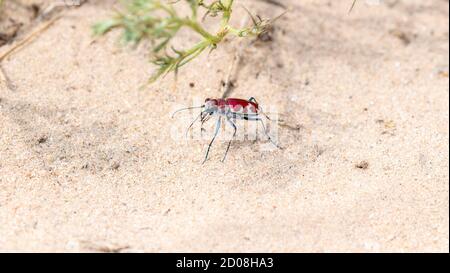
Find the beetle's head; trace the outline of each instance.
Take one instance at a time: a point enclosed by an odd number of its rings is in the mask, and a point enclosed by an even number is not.
[[[218,100],[216,99],[209,99],[209,98],[205,100],[205,111],[211,114],[217,111],[218,107]]]

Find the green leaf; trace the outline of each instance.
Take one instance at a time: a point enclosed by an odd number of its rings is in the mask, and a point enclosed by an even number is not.
[[[110,19],[112,20],[108,20],[95,24],[93,27],[93,31],[95,35],[102,35],[106,33],[112,29],[120,25],[120,21],[119,21],[115,19]]]

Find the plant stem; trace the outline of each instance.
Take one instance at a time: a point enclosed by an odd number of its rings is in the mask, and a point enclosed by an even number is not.
[[[233,1],[235,0],[226,0],[226,2],[224,5],[226,8],[223,13],[223,18],[222,16],[221,24],[222,28],[225,28],[228,24],[231,18],[232,9]]]
[[[218,37],[211,34],[202,27],[198,22],[188,19],[185,19],[181,20],[181,23],[189,27],[198,33],[206,39],[208,40],[212,43],[219,43],[220,41],[220,39]]]
[[[253,26],[242,28],[234,28],[230,24],[234,0],[220,0],[208,1],[208,5],[202,0],[184,0],[190,5],[191,11],[190,16],[182,17],[173,5],[181,0],[129,0],[129,6],[124,2],[124,6],[128,8],[128,13],[123,13],[119,12],[117,17],[94,25],[94,33],[98,34],[104,34],[113,28],[120,27],[124,29],[124,41],[138,43],[144,39],[148,39],[154,43],[153,50],[155,57],[153,63],[159,66],[159,70],[155,74],[149,81],[154,81],[159,77],[173,71],[177,73],[179,67],[183,66],[197,57],[208,48],[215,49],[224,39],[229,34],[241,37],[255,36],[264,32],[271,21],[253,17],[252,15]],[[197,44],[186,50],[178,50],[172,47],[173,52],[176,56],[166,51],[172,40],[183,26],[187,28],[201,36],[201,40]],[[211,33],[203,26],[197,15],[200,8],[206,10],[205,17],[209,15],[212,17],[219,16],[221,17],[219,29],[215,32]],[[162,50],[164,53],[160,54]]]
[[[163,10],[168,13],[171,17],[178,17],[178,16],[175,10],[172,5],[168,5],[158,4],[157,7],[158,8]]]

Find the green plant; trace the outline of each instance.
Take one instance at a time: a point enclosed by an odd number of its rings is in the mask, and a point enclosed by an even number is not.
[[[240,37],[257,36],[265,32],[271,24],[273,20],[263,20],[259,17],[251,16],[253,22],[252,26],[239,29],[230,25],[230,21],[233,10],[233,0],[213,0],[209,1],[201,0],[183,0],[190,6],[190,15],[182,17],[175,5],[181,1],[179,0],[170,2],[162,0],[131,0],[122,2],[126,12],[117,11],[117,15],[111,19],[94,25],[94,33],[97,35],[102,35],[114,28],[122,28],[124,32],[123,37],[124,41],[136,44],[146,39],[151,41],[153,45],[152,49],[155,57],[153,61],[159,68],[155,74],[150,78],[150,82],[156,81],[159,77],[171,72],[177,73],[178,69],[191,61],[207,49],[214,50],[218,44],[222,42],[227,35],[234,35]],[[169,45],[171,41],[183,27],[188,28],[197,33],[201,36],[201,40],[190,48],[182,50],[176,49]],[[203,18],[208,16],[215,17],[220,17],[220,26],[217,32],[213,33],[208,32],[202,24],[203,19],[198,16],[201,11],[205,11]],[[172,48],[169,54],[167,47]]]

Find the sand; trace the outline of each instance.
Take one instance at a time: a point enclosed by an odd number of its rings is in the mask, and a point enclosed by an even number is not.
[[[176,85],[171,75],[143,90],[139,89],[155,68],[149,63],[146,44],[133,49],[119,45],[117,31],[94,41],[90,28],[93,23],[108,17],[113,1],[89,1],[79,8],[70,9],[45,32],[0,63],[9,83],[0,80],[0,251],[79,252],[427,252],[449,252],[449,1],[384,1],[379,5],[368,5],[361,0],[349,15],[350,1],[281,1],[293,9],[276,23],[272,41],[250,44],[232,40],[222,45],[210,55],[205,54],[180,71]],[[208,140],[177,140],[172,137],[173,128],[187,128],[190,116],[183,115],[174,121],[169,114],[178,107],[191,105],[193,100],[222,96],[219,87],[238,48],[243,48],[231,96],[243,98],[256,97],[263,104],[270,104],[283,115],[286,125],[277,127],[282,150],[267,149],[267,141],[238,141],[232,147],[225,163],[220,163],[227,143],[221,140],[214,145],[209,162],[201,165]],[[283,10],[255,0],[241,1],[250,9],[265,17],[274,17]],[[179,42],[183,44],[195,42],[196,37],[184,32]],[[238,23],[246,13],[238,4],[234,21]],[[19,39],[35,28],[31,25],[19,32]],[[34,1],[45,5],[53,1]],[[0,47],[0,54],[10,46]]]

